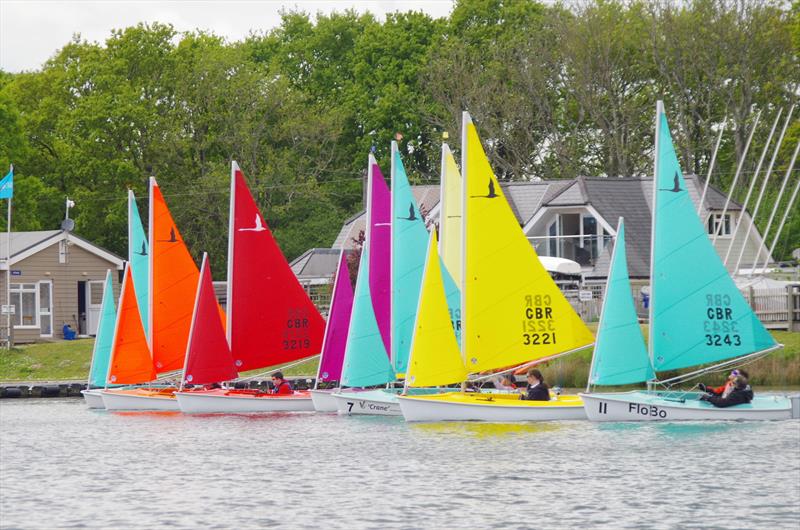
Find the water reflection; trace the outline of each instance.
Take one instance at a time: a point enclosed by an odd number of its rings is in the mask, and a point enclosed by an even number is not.
[[[494,437],[503,437],[515,435],[547,433],[567,429],[567,424],[554,422],[506,423],[472,422],[443,422],[439,423],[410,423],[409,427],[412,431],[430,434],[465,435],[481,438]]]

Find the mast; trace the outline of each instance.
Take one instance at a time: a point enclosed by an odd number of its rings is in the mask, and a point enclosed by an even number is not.
[[[396,163],[395,158],[398,152],[398,147],[397,142],[393,140],[390,145],[390,200],[390,253],[389,262],[390,272],[389,276],[390,280],[389,299],[389,327],[390,331],[389,338],[389,358],[390,364],[394,369],[395,365],[395,341],[396,337],[395,328],[394,294],[395,288],[395,266],[394,262],[395,254],[395,233],[394,235],[395,221]]]
[[[230,348],[232,349],[232,312],[233,306],[232,302],[233,294],[233,274],[234,250],[235,228],[235,206],[236,202],[235,195],[235,190],[236,170],[239,168],[237,163],[234,159],[231,164],[230,200],[229,211],[228,247],[227,268],[226,301],[226,337]]]
[[[443,141],[441,149],[440,174],[440,213],[439,234],[438,249],[441,256],[442,252],[442,240],[444,240],[446,235],[447,206],[445,198],[447,178],[446,161],[446,157],[449,150],[447,144]],[[432,226],[432,230],[436,229]]]
[[[705,199],[715,163],[718,151],[726,124],[727,124],[727,115],[723,121],[723,122],[715,144],[708,170],[707,177],[705,181],[702,194],[698,206],[697,213],[700,215]]]
[[[783,229],[788,216],[797,197],[800,186],[800,180],[799,178],[790,197],[783,214],[777,230],[764,262],[762,268],[766,268],[768,261],[774,250],[780,235]],[[791,162],[787,170],[787,176],[791,173],[795,164],[800,148],[800,142],[797,142],[795,150]]]
[[[154,296],[154,285],[153,281],[154,259],[154,209],[153,205],[154,201],[154,188],[157,184],[155,177],[151,176],[149,180],[149,205],[148,220],[148,242],[149,246],[148,255],[148,325],[146,336],[151,355],[153,357],[153,348],[154,342],[153,338],[154,332],[153,312]],[[122,292],[119,298],[122,299]]]
[[[652,190],[651,240],[650,243],[650,294],[648,310],[648,354],[650,358],[650,362],[654,365],[654,350],[652,336],[651,336],[654,311],[655,289],[655,256],[654,256],[657,215],[657,194],[660,152],[661,120],[661,116],[664,112],[663,100],[658,100],[657,105],[655,127],[654,172]]]
[[[461,319],[461,341],[460,345],[462,360],[467,367],[466,336],[466,318],[467,314],[466,307],[466,280],[467,276],[466,265],[466,260],[467,246],[466,241],[467,197],[468,190],[467,183],[468,176],[467,155],[467,130],[468,126],[472,121],[468,111],[463,111],[462,116],[461,139],[461,166],[462,186],[461,231],[461,283],[460,287]]]

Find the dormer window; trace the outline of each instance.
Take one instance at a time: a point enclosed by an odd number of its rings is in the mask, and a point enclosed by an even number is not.
[[[716,233],[720,236],[731,236],[731,214],[727,213],[724,215],[715,213],[710,215],[708,219],[707,226],[708,234],[712,236]]]

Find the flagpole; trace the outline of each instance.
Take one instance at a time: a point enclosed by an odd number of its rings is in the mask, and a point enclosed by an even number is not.
[[[12,347],[11,324],[11,313],[10,309],[11,305],[10,298],[10,277],[11,273],[10,264],[10,251],[11,247],[10,243],[11,233],[11,209],[12,197],[9,197],[7,207],[7,238],[6,243],[7,261],[6,284],[6,299],[7,305],[6,309],[7,331],[7,348],[9,351]]]

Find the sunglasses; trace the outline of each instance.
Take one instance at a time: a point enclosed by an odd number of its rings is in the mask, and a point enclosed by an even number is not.
[[[737,370],[733,370],[730,375],[732,376],[736,376],[736,377],[740,376],[740,372]]]

